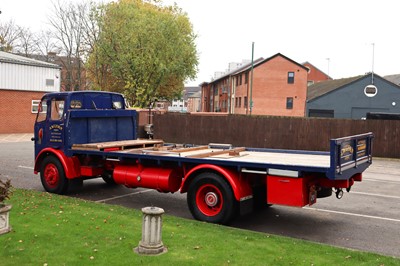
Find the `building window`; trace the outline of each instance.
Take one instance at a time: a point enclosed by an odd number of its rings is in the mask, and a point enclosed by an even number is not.
[[[288,79],[287,80],[288,84],[293,84],[294,82],[294,76],[295,76],[294,72],[288,72]]]
[[[240,109],[241,105],[241,97],[239,97],[239,106],[238,106]]]
[[[248,84],[249,72],[246,72],[245,75],[245,84]]]
[[[248,99],[245,95],[244,100],[244,108],[247,108],[248,106]]]
[[[47,107],[46,100],[42,100],[44,101],[40,102],[37,108],[38,114],[36,120],[36,122],[40,122],[45,121],[47,114]],[[36,100],[33,100],[32,103],[32,105],[34,105],[34,101]],[[34,107],[32,106],[32,111]]]
[[[32,100],[31,113],[38,113],[39,108],[40,100]],[[45,102],[42,103],[42,109],[41,107],[40,113],[46,113],[47,111],[47,106]]]
[[[54,87],[54,79],[46,79],[46,86]]]
[[[308,116],[311,117],[319,117],[334,118],[334,110],[322,109],[310,109],[309,112]]]
[[[240,74],[239,79],[239,85],[242,85],[242,74]]]
[[[214,88],[214,95],[218,95],[218,88]]]
[[[364,94],[368,97],[374,97],[377,93],[377,87],[374,85],[367,85],[364,89]]]
[[[293,109],[293,97],[287,97],[286,104],[286,109]]]

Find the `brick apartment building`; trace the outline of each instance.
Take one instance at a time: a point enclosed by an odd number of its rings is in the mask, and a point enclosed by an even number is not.
[[[33,127],[40,99],[47,92],[60,91],[60,67],[57,65],[36,60],[0,51],[0,102],[2,103],[0,106],[0,134],[9,133],[29,133],[33,132]]]
[[[266,59],[261,58],[254,61],[252,67],[251,63],[229,73],[209,83],[202,83],[202,111],[207,112],[227,112],[233,114],[246,114],[263,115],[286,116],[304,116],[307,88],[308,68],[279,53],[278,53]],[[251,87],[251,79],[253,71],[253,81]]]
[[[316,83],[323,81],[332,80],[332,78],[328,75],[326,74],[310,63],[308,62],[303,63],[303,65],[309,69],[308,72],[308,77],[307,82],[308,86],[310,86]]]

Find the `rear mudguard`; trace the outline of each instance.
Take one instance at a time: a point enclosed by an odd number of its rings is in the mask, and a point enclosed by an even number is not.
[[[196,177],[199,173],[208,172],[213,172],[221,175],[221,178],[225,178],[230,185],[234,194],[235,198],[239,201],[247,199],[252,196],[252,191],[251,187],[245,178],[244,178],[236,171],[215,165],[209,164],[203,164],[197,166],[193,168],[188,172],[186,174],[182,183],[180,190],[181,193],[186,193],[190,184]]]

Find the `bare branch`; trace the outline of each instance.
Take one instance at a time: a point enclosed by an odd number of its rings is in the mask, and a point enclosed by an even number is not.
[[[20,36],[20,34],[21,28],[15,24],[13,20],[10,20],[10,21],[2,23],[0,21],[0,50],[3,51],[11,52],[16,44],[17,41]]]
[[[37,38],[33,32],[28,28],[26,28],[20,27],[19,36],[14,47],[14,52],[21,54],[27,57],[29,57],[33,54],[37,53]]]

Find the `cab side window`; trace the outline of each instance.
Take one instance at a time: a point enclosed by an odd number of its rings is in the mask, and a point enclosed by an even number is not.
[[[46,100],[44,100],[39,103],[37,113],[37,117],[36,121],[38,122],[42,122],[42,121],[46,120],[47,112],[47,105]]]
[[[62,120],[64,111],[64,100],[60,100],[52,99],[51,104],[51,120]]]

